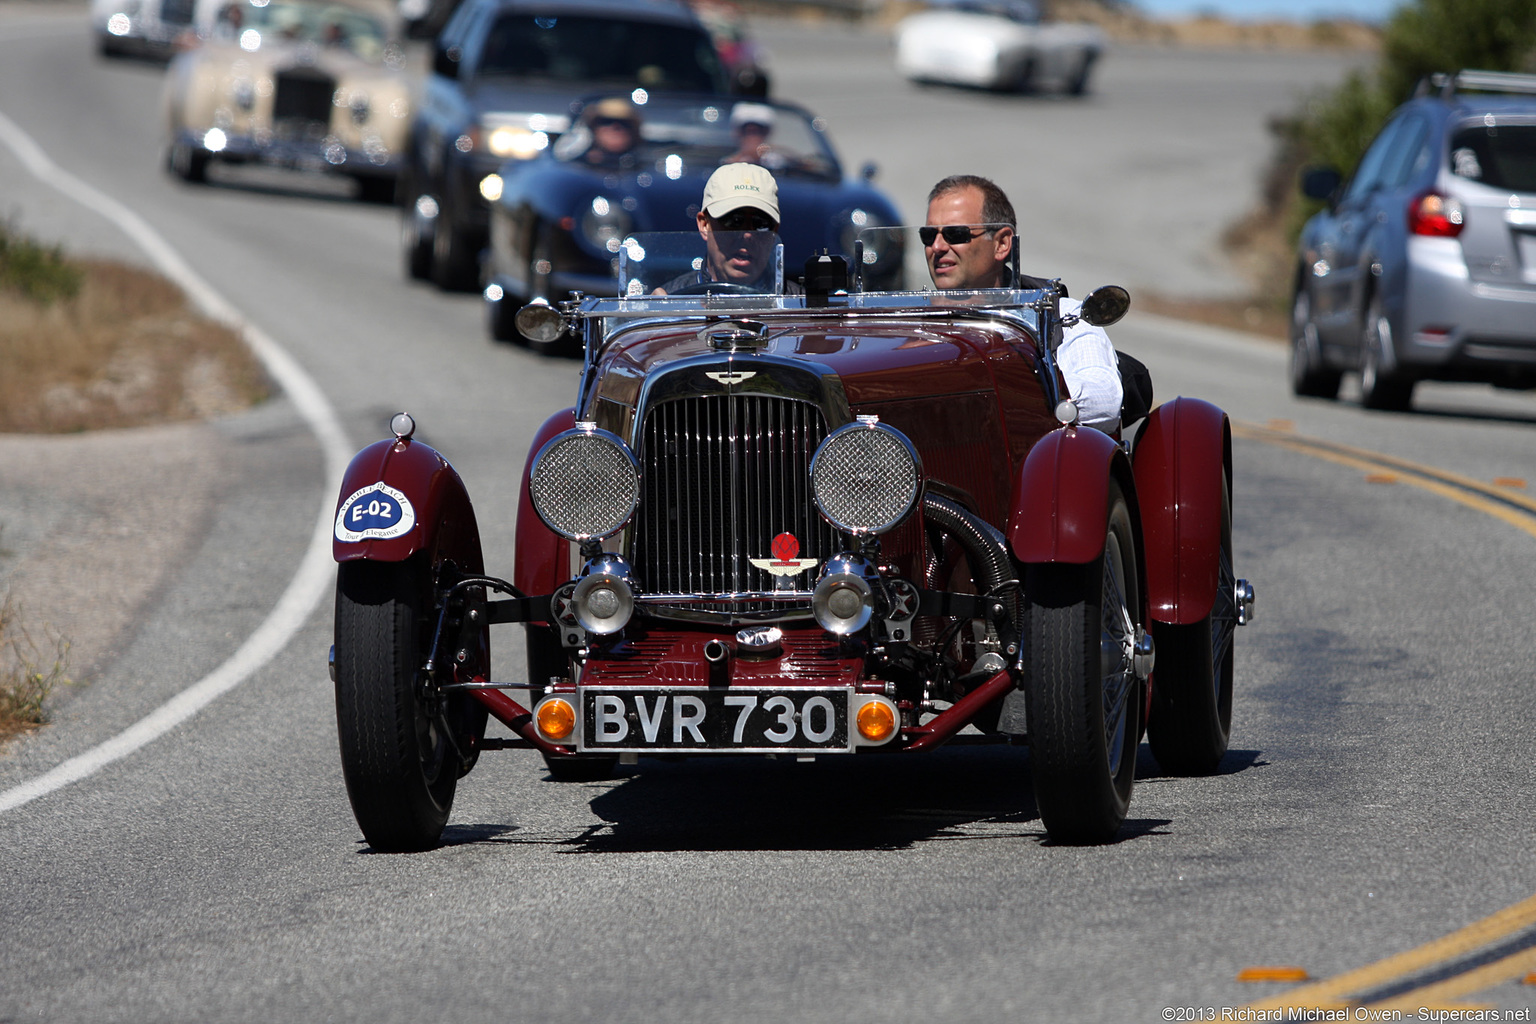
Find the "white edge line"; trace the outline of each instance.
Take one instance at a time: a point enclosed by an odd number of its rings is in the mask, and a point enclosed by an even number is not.
[[[334,498],[352,450],[332,407],[315,380],[273,338],[246,321],[236,308],[219,294],[151,227],[133,211],[58,167],[26,133],[0,112],[0,139],[34,176],[115,224],[143,250],[157,269],[180,286],[201,311],[238,331],[302,416],[320,444],[325,464],[325,487],[309,545],[297,571],[272,611],[227,661],[116,736],[64,762],[33,780],[0,792],[0,814],[87,777],[156,740],[250,677],[282,650],[305,623],[329,589],[333,574],[330,546]]]

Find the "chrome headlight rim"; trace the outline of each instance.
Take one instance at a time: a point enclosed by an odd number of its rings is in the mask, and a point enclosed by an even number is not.
[[[578,219],[579,236],[583,243],[606,257],[616,255],[623,247],[624,241],[634,230],[634,217],[623,207],[623,198],[601,194],[593,197]]]
[[[528,474],[529,495],[536,513],[552,531],[568,540],[581,542],[601,540],[619,532],[631,521],[638,508],[641,494],[640,462],[622,439],[590,422],[582,422],[550,439],[535,455]],[[589,471],[584,477],[579,468],[572,474],[573,455],[583,450],[589,457],[580,461],[587,470],[595,469],[591,454],[612,453],[605,466],[616,475],[608,483],[617,485],[609,495],[608,512],[590,521],[578,521],[569,510],[574,506],[580,508],[576,515],[584,515],[593,508],[590,503],[570,500],[572,490],[582,484],[599,483]],[[563,480],[553,475],[563,471]],[[564,463],[556,463],[557,458],[567,459]]]
[[[889,532],[907,519],[920,502],[924,481],[920,456],[911,441],[901,432],[871,416],[861,416],[856,421],[832,432],[821,442],[813,456],[810,469],[812,497],[822,517],[837,530],[858,537],[877,535]],[[873,509],[856,520],[842,507],[847,502],[838,502],[839,508],[828,509],[837,496],[827,493],[839,482],[829,479],[831,473],[846,469],[836,465],[836,460],[848,458],[848,449],[867,449],[871,440],[880,446],[888,458],[904,459],[910,473],[898,492],[884,502],[885,508]]]

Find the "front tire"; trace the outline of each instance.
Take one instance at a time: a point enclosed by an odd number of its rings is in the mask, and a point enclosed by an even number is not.
[[[479,281],[478,264],[478,253],[463,230],[455,226],[448,205],[440,200],[440,210],[432,237],[431,264],[431,280],[445,291],[471,291],[476,289]]]
[[[1332,400],[1337,398],[1342,376],[1340,371],[1329,368],[1323,361],[1320,341],[1310,308],[1310,296],[1305,287],[1299,287],[1294,297],[1291,322],[1291,345],[1289,367],[1290,382],[1293,393],[1301,397],[1314,397]]]
[[[1070,80],[1066,90],[1069,95],[1076,96],[1083,96],[1087,94],[1091,71],[1098,54],[1090,51],[1085,53],[1081,63]]]
[[[431,279],[437,204],[434,198],[411,189],[404,192],[408,200],[401,212],[401,242],[404,266],[407,277],[412,280],[426,281]],[[431,217],[424,213],[423,209],[431,211]]]
[[[335,623],[337,717],[343,772],[355,817],[369,845],[381,852],[419,851],[436,846],[447,821],[461,767],[452,742],[441,725],[445,716],[432,716],[420,697],[420,669],[432,626],[433,599],[426,564],[418,557],[402,563],[343,562],[338,569]]]
[[[1415,382],[1394,369],[1395,359],[1393,350],[1391,325],[1382,308],[1380,295],[1372,295],[1362,326],[1360,375],[1361,379],[1361,404],[1368,409],[1392,411],[1406,411],[1410,406]]]
[[[204,184],[207,180],[207,169],[209,162],[209,154],[188,142],[178,141],[172,145],[168,157],[168,164],[172,172],[183,181],[190,184]]]
[[[1033,565],[1026,568],[1023,621],[1028,651],[1025,668],[1033,786],[1040,817],[1052,842],[1065,844],[1098,844],[1113,840],[1128,811],[1140,736],[1141,690],[1134,671],[1133,650],[1140,607],[1134,535],[1128,505],[1118,485],[1111,480],[1105,551],[1089,565]]]
[[[1182,625],[1158,623],[1153,626],[1156,655],[1148,736],[1151,751],[1164,771],[1173,775],[1207,775],[1216,771],[1229,745],[1233,692],[1233,643],[1238,620],[1232,552],[1230,494],[1223,478],[1217,595],[1210,613],[1198,623]]]
[[[519,306],[515,299],[507,293],[502,298],[493,302],[485,299],[488,332],[493,341],[525,345],[525,340],[516,327],[515,316]]]

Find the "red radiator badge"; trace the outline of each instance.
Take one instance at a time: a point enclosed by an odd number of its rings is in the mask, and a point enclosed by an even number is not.
[[[798,539],[788,532],[780,534],[773,539],[770,547],[773,557],[769,559],[753,558],[749,559],[751,564],[776,576],[794,576],[818,565],[818,559],[797,559],[800,548]]]

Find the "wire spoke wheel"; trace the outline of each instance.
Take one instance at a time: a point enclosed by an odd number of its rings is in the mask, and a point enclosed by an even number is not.
[[[1141,605],[1137,582],[1134,536],[1128,506],[1118,486],[1111,481],[1104,553],[1089,565],[1046,564],[1026,566],[1023,619],[1026,648],[1024,687],[1027,701],[1033,787],[1040,817],[1052,842],[1076,844],[1101,843],[1113,840],[1128,810],[1141,729],[1133,650]]]
[[[1100,640],[1101,679],[1103,697],[1104,739],[1111,775],[1117,774],[1124,754],[1128,699],[1135,681],[1133,664],[1135,629],[1125,585],[1126,568],[1122,561],[1118,545],[1109,543],[1105,550],[1101,608],[1104,620]]]

